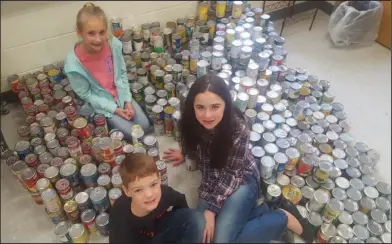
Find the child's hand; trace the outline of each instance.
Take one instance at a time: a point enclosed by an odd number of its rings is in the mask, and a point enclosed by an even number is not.
[[[115,113],[116,114],[121,117],[127,120],[130,120],[131,118],[131,113],[130,115],[129,111],[126,110],[121,108],[116,108]]]
[[[215,218],[216,214],[215,213],[208,210],[205,210],[204,213],[205,219],[206,221],[205,228],[203,236],[203,243],[211,243],[213,242],[214,234],[215,222]]]
[[[180,150],[179,149],[175,149],[171,148],[168,151],[164,152],[163,160],[164,159],[173,162],[173,166],[177,166],[183,163],[184,161],[184,157],[182,155]]]

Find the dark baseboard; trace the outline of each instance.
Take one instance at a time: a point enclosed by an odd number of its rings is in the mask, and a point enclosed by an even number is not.
[[[295,5],[294,8],[293,15],[303,12],[305,12],[314,9],[318,7],[320,10],[329,15],[333,12],[333,5],[329,3],[326,1],[305,1],[307,2],[300,3]],[[11,90],[7,90],[9,91],[2,92],[0,96],[1,101],[5,100],[8,104],[9,103],[19,102],[18,98],[15,93]],[[290,11],[290,8],[286,7],[275,11],[270,12],[271,20],[273,21],[281,19],[288,15],[288,11]]]

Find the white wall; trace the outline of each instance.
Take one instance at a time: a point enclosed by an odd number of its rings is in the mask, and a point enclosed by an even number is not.
[[[53,63],[62,60],[68,52],[72,49],[73,45],[77,40],[75,29],[76,15],[78,11],[85,3],[84,1],[1,1],[1,92],[11,89],[6,79],[9,75],[16,73],[22,75],[28,72],[33,72],[40,69],[43,65]],[[159,21],[163,27],[167,21],[174,20],[181,17],[185,17],[189,13],[196,13],[198,1],[95,1],[94,4],[101,6],[106,13],[108,17],[115,16],[122,17],[124,28],[128,28],[134,25],[140,25],[147,22]],[[253,7],[262,7],[262,1],[249,1]],[[278,1],[267,1],[267,5],[271,4]],[[296,1],[299,3],[304,1]]]

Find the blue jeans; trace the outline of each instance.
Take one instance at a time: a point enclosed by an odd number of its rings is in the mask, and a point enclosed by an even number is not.
[[[258,195],[258,188],[256,179],[253,177],[247,177],[247,183],[240,186],[232,195],[228,197],[220,211],[216,217],[215,223],[214,242],[217,243],[226,243],[230,242],[239,243],[268,243],[272,240],[277,240],[286,229],[288,220],[286,214],[280,210],[270,210],[266,204],[262,204],[254,208]],[[199,199],[198,205],[197,209],[202,212],[206,209],[207,203],[204,199]]]
[[[205,221],[204,214],[194,209],[187,209],[184,208],[175,210],[168,216],[166,218],[163,223],[163,227],[162,231],[153,238],[152,243],[156,244],[165,243],[201,243],[205,226]]]
[[[153,128],[144,112],[141,108],[138,103],[133,100],[132,105],[135,111],[135,114],[133,120],[127,120],[115,114],[110,118],[107,118],[109,128],[114,129],[118,129],[124,133],[124,136],[125,140],[129,140],[130,141],[132,140],[131,131],[131,127],[136,124],[139,124],[143,129],[145,133],[145,135],[153,131]]]

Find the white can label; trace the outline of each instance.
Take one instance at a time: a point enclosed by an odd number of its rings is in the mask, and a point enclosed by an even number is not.
[[[220,70],[222,66],[222,62],[221,58],[213,58],[212,61],[212,69],[216,70]]]
[[[138,42],[134,42],[135,51],[141,51],[143,48],[143,42],[139,42],[138,44]]]
[[[123,42],[123,53],[127,54],[131,54],[133,51],[132,45],[132,41],[127,41],[129,42]]]
[[[232,46],[230,50],[230,57],[234,59],[238,59],[240,56],[240,47]]]

